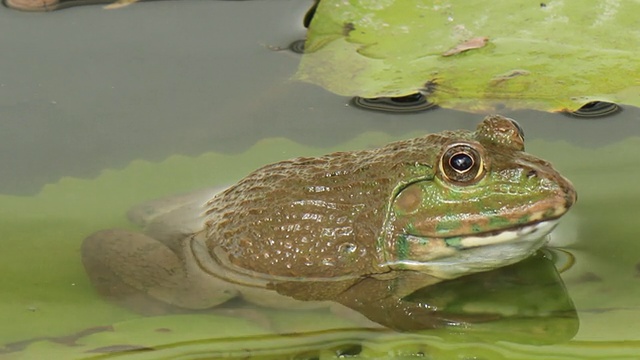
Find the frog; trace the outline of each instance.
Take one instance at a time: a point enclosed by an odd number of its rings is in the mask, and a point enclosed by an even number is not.
[[[353,309],[367,307],[385,308],[417,290],[445,281],[510,265],[529,257],[546,244],[548,235],[577,200],[577,193],[573,185],[548,162],[525,152],[523,130],[515,120],[499,115],[489,115],[482,120],[475,130],[449,130],[395,142],[376,148],[336,152],[316,157],[300,157],[263,166],[223,190],[208,189],[167,199],[155,200],[131,209],[128,217],[143,228],[143,232],[121,229],[102,230],[88,236],[81,245],[82,261],[90,280],[99,293],[112,297],[141,295],[181,309],[200,310],[213,308],[235,299],[273,308],[306,308],[334,302]]]

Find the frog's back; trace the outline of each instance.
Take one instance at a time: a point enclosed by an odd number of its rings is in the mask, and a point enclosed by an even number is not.
[[[382,231],[388,205],[394,189],[402,180],[414,176],[406,171],[431,172],[434,154],[428,148],[441,137],[428,136],[390,144],[384,148],[345,153],[336,153],[316,158],[299,158],[268,165],[254,172],[209,202],[207,214],[207,245],[211,255],[238,268],[267,276],[293,278],[301,277],[332,278],[360,275],[382,271],[376,242]],[[423,158],[425,163],[415,163],[417,158]]]

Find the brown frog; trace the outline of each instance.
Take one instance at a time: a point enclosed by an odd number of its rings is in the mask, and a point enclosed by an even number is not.
[[[427,285],[512,264],[529,256],[546,243],[546,236],[576,200],[576,193],[571,183],[552,168],[549,163],[524,152],[524,138],[521,128],[511,119],[496,115],[485,118],[475,131],[449,131],[392,143],[380,148],[293,159],[264,166],[225,190],[215,193],[206,191],[165,201],[159,200],[135,209],[129,214],[132,220],[144,226],[145,234],[121,230],[100,231],[88,237],[82,245],[82,259],[91,280],[100,292],[117,297],[119,293],[141,294],[178,307],[190,309],[210,308],[236,297],[267,306],[288,307],[306,304],[302,300],[334,300],[353,308],[363,305],[372,294],[387,293],[383,297],[393,301]]]

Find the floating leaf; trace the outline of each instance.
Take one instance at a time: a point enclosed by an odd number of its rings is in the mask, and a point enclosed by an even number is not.
[[[295,156],[313,156],[332,151],[358,149],[379,145],[399,139],[386,134],[370,132],[333,148],[318,149],[281,139],[264,139],[244,153],[232,155],[209,153],[197,157],[173,156],[160,163],[135,161],[125,168],[105,171],[94,179],[67,178],[45,187],[34,197],[0,196],[0,215],[3,238],[2,283],[0,296],[0,359],[80,359],[93,358],[168,359],[188,357],[274,359],[300,357],[302,350],[307,357],[336,358],[335,348],[345,344],[364,344],[359,359],[381,359],[409,353],[427,353],[433,358],[463,358],[471,355],[488,359],[547,359],[552,358],[635,359],[640,351],[640,310],[637,305],[640,292],[636,270],[640,245],[637,240],[637,200],[640,194],[636,179],[640,176],[640,159],[635,155],[640,147],[640,138],[632,137],[615,144],[595,149],[578,148],[567,143],[536,140],[526,142],[529,151],[553,162],[560,171],[573,181],[580,192],[580,201],[568,216],[575,216],[573,226],[569,218],[563,220],[557,230],[578,233],[582,253],[577,254],[576,265],[563,274],[571,297],[578,308],[581,323],[577,339],[552,346],[529,346],[482,337],[476,332],[468,336],[445,329],[423,335],[408,333],[386,333],[356,329],[340,314],[332,315],[324,310],[300,312],[264,310],[273,330],[250,318],[218,314],[174,315],[152,318],[142,318],[101,299],[89,284],[81,265],[78,249],[84,237],[98,229],[129,226],[124,215],[129,206],[148,199],[202,187],[233,182],[263,164]],[[531,319],[524,317],[520,320],[486,324],[500,335],[507,331],[516,331]],[[475,299],[471,299],[476,310],[484,308]],[[290,336],[276,335],[285,332],[295,334]],[[421,134],[401,134],[405,138]]]
[[[305,51],[296,78],[319,85],[339,95],[370,98],[408,95],[420,90],[431,101],[443,107],[480,111],[486,111],[501,107],[562,111],[573,111],[590,102],[599,101],[640,105],[640,60],[637,56],[640,42],[636,16],[640,11],[640,1],[573,0],[540,2],[516,0],[506,2],[470,0],[461,1],[405,0],[321,0],[309,29]]]

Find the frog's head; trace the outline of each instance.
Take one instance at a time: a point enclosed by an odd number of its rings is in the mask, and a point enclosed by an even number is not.
[[[423,272],[444,279],[492,269],[514,263],[525,258],[545,244],[547,235],[555,226],[558,220],[576,201],[576,193],[571,183],[557,172],[549,163],[524,152],[524,138],[522,130],[515,121],[499,116],[489,116],[480,124],[475,132],[462,131],[442,133],[436,137],[432,173],[425,178],[409,180],[397,186],[391,199],[387,219],[379,245],[385,258],[385,265],[395,269],[409,269]]]

